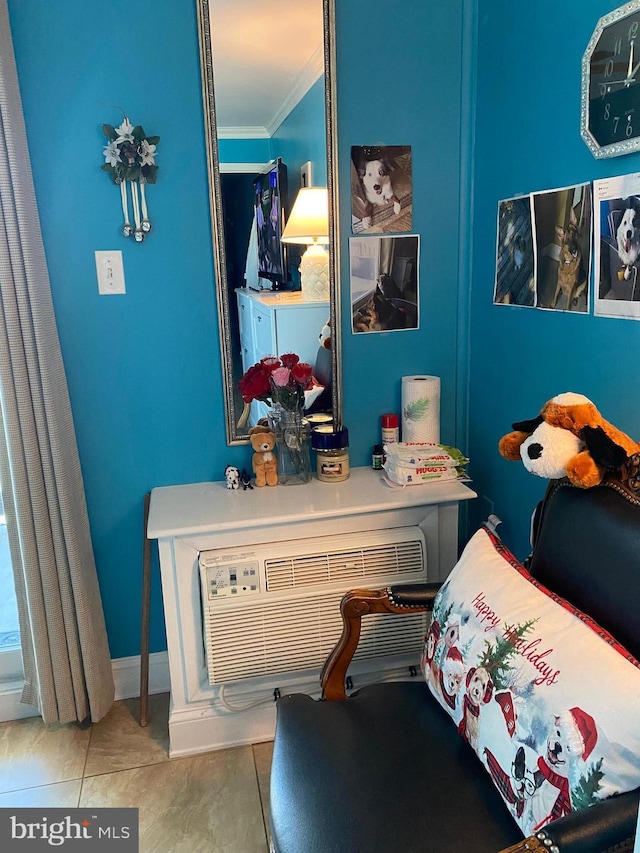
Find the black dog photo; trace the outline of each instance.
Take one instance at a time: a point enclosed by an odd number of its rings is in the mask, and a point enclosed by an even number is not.
[[[412,171],[410,146],[352,146],[351,151],[351,174],[352,230],[353,234],[407,232],[412,230]]]
[[[414,329],[419,328],[418,295],[418,273],[419,239],[418,235],[411,236],[350,238],[350,272],[352,319],[352,329],[354,333],[381,332]]]

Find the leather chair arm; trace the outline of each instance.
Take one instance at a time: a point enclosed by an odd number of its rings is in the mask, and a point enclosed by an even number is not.
[[[371,613],[388,613],[405,614],[409,611],[414,612],[423,612],[432,608],[434,599],[440,584],[427,583],[402,586],[394,586],[376,590],[352,590],[345,595],[341,602],[341,611],[343,626],[341,637],[326,661],[321,674],[322,698],[330,701],[346,699],[345,681],[348,668],[355,653],[360,636],[362,616]]]
[[[622,853],[633,850],[637,820],[640,789],[606,799],[587,809],[574,812],[549,824],[542,830],[519,844],[502,851],[502,853],[536,853],[544,851],[548,853],[615,853]]]
[[[390,602],[402,608],[419,606],[426,610],[432,610],[434,599],[442,584],[438,583],[421,583],[391,586],[387,588]]]

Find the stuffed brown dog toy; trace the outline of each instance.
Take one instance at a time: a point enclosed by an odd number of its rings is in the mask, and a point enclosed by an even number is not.
[[[528,471],[539,476],[554,479],[559,479],[566,476],[573,484],[582,488],[587,488],[600,484],[607,471],[619,470],[628,457],[640,451],[640,445],[603,418],[593,403],[583,395],[569,392],[556,396],[545,404],[539,416],[533,419],[512,424],[514,431],[500,438],[498,447],[500,454],[506,459],[513,461],[521,460]]]

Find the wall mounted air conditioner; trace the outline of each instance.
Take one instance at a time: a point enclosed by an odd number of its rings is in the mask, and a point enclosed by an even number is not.
[[[426,549],[423,531],[418,526],[264,544],[258,546],[202,551],[199,556],[203,613],[203,637],[208,678],[211,686],[235,683],[248,685],[253,678],[264,685],[266,677],[278,677],[273,684],[282,684],[282,676],[320,668],[340,636],[342,626],[339,604],[345,592],[354,588],[375,588],[394,584],[420,582],[427,579]],[[356,660],[365,662],[359,670],[370,671],[419,663],[426,626],[426,614],[389,615],[381,614],[365,617]]]

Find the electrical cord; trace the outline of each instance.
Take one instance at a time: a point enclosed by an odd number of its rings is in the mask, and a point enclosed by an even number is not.
[[[225,691],[226,685],[222,684],[219,690],[219,699],[224,708],[230,712],[235,713],[240,713],[270,702],[274,701],[273,696],[266,697],[251,703],[241,706],[232,705],[225,697]]]
[[[242,706],[235,705],[229,702],[225,696],[225,691],[226,685],[222,684],[219,690],[219,700],[225,709],[233,713],[239,713],[253,709],[262,705],[277,701],[280,697],[280,691],[277,687],[271,695]],[[305,694],[313,697],[317,691]],[[300,693],[305,691],[296,691]]]
[[[264,697],[253,702],[241,706],[230,703],[225,696],[225,692],[227,685],[221,684],[219,690],[219,700],[221,705],[228,711],[232,713],[241,713],[278,700],[281,694],[279,688],[275,688],[272,695]],[[372,673],[373,677],[368,678],[359,677],[358,689],[377,683],[380,680]],[[385,674],[393,678],[394,675],[399,677],[406,672],[407,667],[400,667],[393,670],[389,670]],[[308,691],[298,690],[295,692],[307,695],[313,698],[320,695],[320,691]],[[416,677],[419,671],[416,667],[409,667],[410,677]]]

